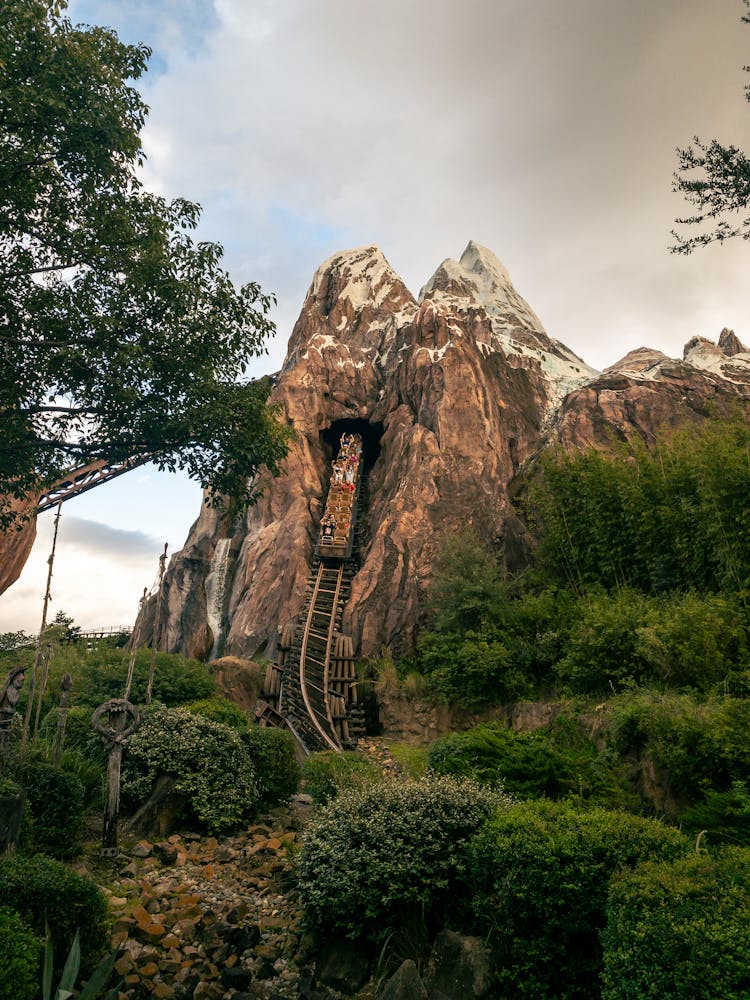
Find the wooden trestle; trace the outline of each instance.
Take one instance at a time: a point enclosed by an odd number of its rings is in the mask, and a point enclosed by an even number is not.
[[[266,725],[286,725],[294,734],[306,753],[322,750],[341,750],[353,745],[364,732],[363,712],[358,700],[353,639],[339,632],[343,610],[349,598],[351,581],[358,568],[356,540],[350,538],[346,547],[347,557],[332,560],[323,544],[319,544],[308,581],[304,606],[296,624],[283,628],[278,645],[276,662],[267,669],[262,699],[256,710],[258,721]],[[359,468],[354,490],[347,506],[351,513],[350,529],[354,534],[354,524],[361,497],[361,470]]]

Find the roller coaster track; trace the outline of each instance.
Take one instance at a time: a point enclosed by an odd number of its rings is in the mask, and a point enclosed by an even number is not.
[[[332,715],[332,697],[329,689],[330,659],[337,610],[340,604],[344,566],[330,567],[321,564],[314,582],[301,642],[299,675],[300,687],[309,718],[324,741],[333,749],[341,749],[335,734],[334,723]]]
[[[295,626],[289,626],[282,632],[277,662],[267,670],[263,699],[258,714],[260,721],[272,725],[287,725],[307,753],[323,750],[341,750],[354,744],[364,730],[362,709],[358,702],[352,638],[340,634],[343,610],[349,599],[352,579],[358,568],[358,551],[361,544],[362,507],[365,494],[360,475],[351,502],[351,523],[354,535],[349,557],[331,558],[322,544],[312,564],[303,608]]]

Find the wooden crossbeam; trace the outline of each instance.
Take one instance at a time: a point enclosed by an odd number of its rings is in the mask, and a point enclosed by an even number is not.
[[[76,495],[83,493],[130,470],[146,463],[152,459],[153,455],[144,455],[131,457],[120,462],[96,461],[72,471],[66,476],[59,480],[41,494],[36,512],[41,513],[52,508]]]

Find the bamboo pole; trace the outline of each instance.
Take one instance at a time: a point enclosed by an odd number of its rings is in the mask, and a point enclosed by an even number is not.
[[[28,700],[24,720],[21,744],[24,748],[28,738],[34,698],[36,676],[41,659],[41,652],[43,636],[46,628],[48,607],[51,597],[51,584],[62,503],[59,502],[55,518],[52,548],[48,561],[48,571],[46,589],[43,604],[42,620],[37,641],[34,663],[33,663],[29,685]]]
[[[146,705],[151,704],[153,681],[155,669],[155,662],[158,628],[161,610],[162,598],[162,584],[166,563],[168,544],[165,542],[163,554],[160,556],[159,565],[158,585],[152,637],[150,663],[147,689],[146,694]]]

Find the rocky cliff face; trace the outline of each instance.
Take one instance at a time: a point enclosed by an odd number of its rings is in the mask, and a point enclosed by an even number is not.
[[[516,525],[507,490],[522,465],[552,438],[570,447],[607,446],[614,435],[644,437],[692,412],[698,419],[715,403],[722,405],[750,391],[750,354],[727,332],[718,345],[692,340],[681,363],[644,348],[600,374],[546,334],[538,318],[513,287],[507,272],[491,252],[471,242],[459,261],[445,260],[415,300],[375,246],[330,257],[316,272],[290,340],[287,356],[271,400],[297,432],[284,475],[268,483],[261,501],[241,520],[228,524],[216,511],[203,507],[183,550],[174,557],[164,581],[163,647],[208,658],[224,653],[247,657],[271,652],[278,628],[294,620],[301,608],[328,481],[333,450],[343,430],[363,434],[367,472],[361,568],[355,576],[343,623],[362,656],[377,654],[384,644],[399,652],[411,648],[420,616],[420,600],[443,536],[468,525],[512,555]]]

